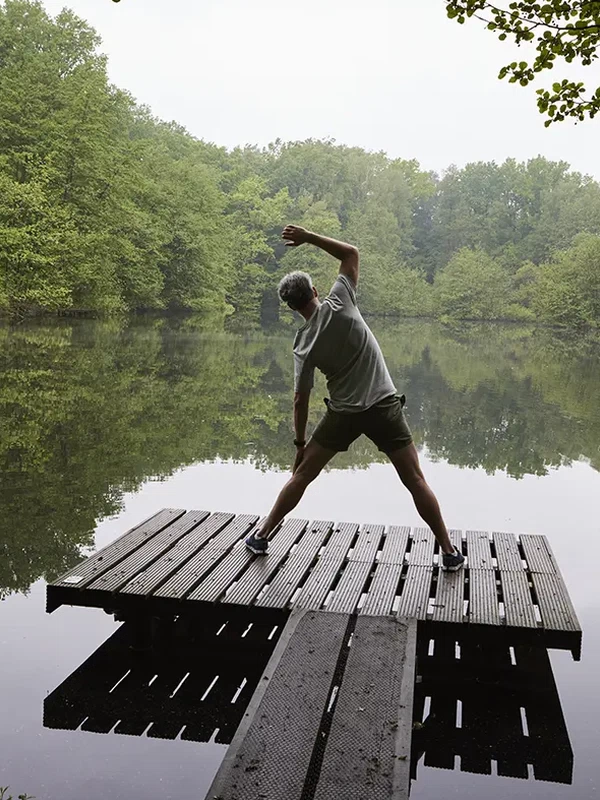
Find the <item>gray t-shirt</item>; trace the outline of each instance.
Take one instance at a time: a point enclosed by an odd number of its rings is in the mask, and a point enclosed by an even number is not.
[[[361,412],[396,392],[378,343],[356,306],[356,287],[350,278],[340,273],[328,295],[309,319],[298,331],[294,340],[295,392],[306,392],[313,388],[315,367],[325,374],[330,398],[329,408],[338,412]]]

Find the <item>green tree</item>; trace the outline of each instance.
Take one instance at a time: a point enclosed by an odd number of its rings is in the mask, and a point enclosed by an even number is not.
[[[572,248],[555,254],[551,261],[541,266],[537,272],[535,282],[531,290],[532,296],[532,307],[541,318],[550,322],[569,325],[596,324],[600,323],[600,236],[586,235],[581,234]]]
[[[173,306],[196,308],[225,306],[225,293],[231,283],[227,244],[230,230],[222,215],[224,203],[212,162],[217,161],[215,150],[201,145],[179,128],[161,124],[108,82],[105,58],[96,52],[100,41],[93,30],[67,10],[52,20],[37,1],[9,0],[0,10],[0,78],[3,88],[0,104],[0,279],[9,307],[18,313],[39,310],[89,309],[106,311]]]
[[[234,234],[233,239],[232,257],[234,272],[234,280],[231,293],[231,301],[238,311],[249,313],[256,312],[261,308],[264,296],[270,291],[273,280],[273,274],[277,268],[273,245],[280,230],[284,223],[289,205],[289,195],[287,189],[281,189],[273,196],[269,197],[265,181],[256,175],[243,179],[228,197],[227,209]]]
[[[238,310],[248,321],[277,315],[276,282],[285,271],[299,267],[310,271],[321,292],[328,291],[336,267],[325,254],[309,250],[292,254],[281,245],[280,230],[289,220],[355,242],[362,252],[361,307],[369,313],[406,315],[449,314],[480,319],[484,314],[525,320],[540,308],[539,320],[556,320],[556,292],[544,277],[555,260],[567,263],[558,253],[572,249],[579,234],[600,235],[600,186],[593,179],[569,171],[568,164],[538,157],[527,162],[476,163],[450,168],[440,177],[422,170],[417,163],[325,141],[275,142],[264,148],[250,146],[228,150],[197,140],[176,123],[163,123],[108,81],[106,61],[95,30],[67,10],[52,18],[36,0],[6,0],[0,13],[0,312],[21,317],[31,313],[95,312],[109,314],[146,309],[184,309],[223,314]],[[449,265],[465,247],[495,261],[496,269],[473,273],[483,282],[476,290],[465,289],[460,302],[435,304],[432,283],[448,284]],[[585,261],[577,258],[571,270],[583,270],[562,318],[597,324],[594,301],[586,298],[586,286],[593,287]],[[490,301],[502,284],[502,296]]]
[[[513,39],[518,45],[533,42],[536,52],[533,61],[512,62],[500,69],[499,78],[508,78],[509,82],[527,86],[542,72],[552,69],[559,58],[568,63],[578,61],[585,66],[591,65],[598,57],[598,47],[600,43],[600,3],[586,0],[550,0],[543,2],[520,0],[501,5],[485,0],[446,0],[448,16],[462,24],[469,17],[485,23],[487,29],[496,32],[500,40]],[[551,89],[537,89],[539,111],[547,116],[545,127],[568,118],[583,120],[587,117],[592,118],[600,111],[600,86],[594,90],[587,91],[584,83],[566,78],[553,83]]]
[[[465,248],[460,250],[450,261],[448,265],[437,274],[434,286],[438,310],[442,315],[453,318],[472,319],[496,319],[504,317],[509,300],[509,283],[507,274],[496,261],[481,250],[469,250]]]

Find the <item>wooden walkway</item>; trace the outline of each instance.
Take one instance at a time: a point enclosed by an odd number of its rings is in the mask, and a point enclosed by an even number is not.
[[[63,604],[100,607],[122,614],[200,614],[216,604],[253,608],[280,614],[295,609],[316,610],[364,616],[394,615],[439,624],[481,626],[522,632],[528,640],[534,632],[542,636],[546,646],[568,649],[579,659],[581,644],[581,628],[547,539],[539,535],[451,531],[451,538],[467,557],[466,569],[451,574],[441,571],[436,543],[430,529],[350,523],[288,519],[271,538],[268,557],[253,557],[242,542],[259,521],[256,516],[164,509],[47,586],[47,609],[50,613]]]
[[[392,617],[362,617],[297,610],[292,613],[207,797],[223,800],[255,800],[262,797],[290,800],[337,800],[341,797],[368,800],[375,798],[408,800],[410,785],[410,749],[417,622],[402,623]]]

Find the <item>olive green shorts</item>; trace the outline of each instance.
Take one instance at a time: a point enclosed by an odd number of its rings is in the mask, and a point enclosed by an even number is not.
[[[343,413],[332,411],[329,407],[313,433],[313,439],[323,447],[337,452],[347,451],[349,447],[360,435],[365,434],[382,452],[389,454],[410,444],[413,440],[403,410],[404,399],[396,395],[391,395],[365,411],[354,413]]]

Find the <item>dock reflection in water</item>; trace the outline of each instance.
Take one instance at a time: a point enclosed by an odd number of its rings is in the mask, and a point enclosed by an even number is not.
[[[202,621],[181,619],[169,623],[146,620],[143,625],[127,621],[74,672],[44,700],[44,727],[207,742],[230,743],[258,684],[285,623],[285,616],[270,618],[249,614],[235,615],[223,607]],[[547,649],[539,643],[510,645],[509,638],[480,634],[465,627],[424,624],[419,627],[412,741],[412,779],[417,781],[420,765],[464,771],[570,784],[573,776],[573,753]]]

